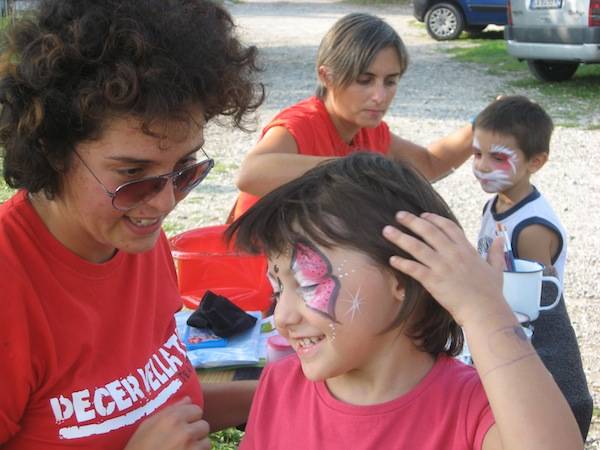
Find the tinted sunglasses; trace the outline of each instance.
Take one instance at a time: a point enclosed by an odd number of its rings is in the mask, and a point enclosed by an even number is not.
[[[209,158],[207,154],[202,150],[207,159],[169,173],[161,175],[143,178],[125,183],[117,187],[114,192],[109,191],[108,189],[85,162],[76,151],[75,153],[82,163],[101,186],[106,194],[112,198],[112,206],[119,211],[126,211],[134,208],[148,201],[162,191],[165,187],[168,181],[172,180],[175,198],[178,202],[185,197],[188,193],[202,181],[214,166],[214,160]]]

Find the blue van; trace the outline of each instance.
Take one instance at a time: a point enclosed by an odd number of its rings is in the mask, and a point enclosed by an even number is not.
[[[501,25],[507,24],[507,0],[413,0],[413,14],[418,21],[425,23],[429,35],[436,40],[449,40],[456,39],[464,31],[471,33],[481,32],[488,24]]]

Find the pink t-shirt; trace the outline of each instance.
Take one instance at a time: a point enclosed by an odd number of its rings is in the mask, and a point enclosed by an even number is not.
[[[446,356],[440,356],[431,370],[419,384],[409,392],[394,400],[380,404],[365,406],[352,405],[336,399],[330,394],[324,382],[311,382],[304,377],[299,360],[295,354],[268,366],[264,370],[253,403],[245,435],[239,450],[295,449],[344,450],[395,450],[461,450],[480,449],[485,435],[495,421],[480,380],[474,369]]]

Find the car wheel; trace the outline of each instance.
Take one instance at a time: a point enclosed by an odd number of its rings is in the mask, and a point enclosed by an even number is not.
[[[571,78],[577,70],[579,63],[570,63],[551,62],[540,60],[528,60],[527,62],[530,71],[536,79],[540,81],[549,82],[553,81],[558,82],[567,80]]]
[[[451,4],[447,3],[438,3],[431,7],[426,14],[425,18],[425,22],[428,34],[433,38],[440,41],[456,39],[464,29],[464,21],[461,11]]]

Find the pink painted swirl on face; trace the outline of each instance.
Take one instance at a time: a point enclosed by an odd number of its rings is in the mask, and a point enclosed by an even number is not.
[[[300,241],[295,244],[291,260],[291,270],[299,286],[299,290],[307,306],[325,315],[335,321],[335,303],[339,293],[340,283],[337,277],[332,274],[332,267],[330,262],[324,254],[310,242],[306,241]]]

